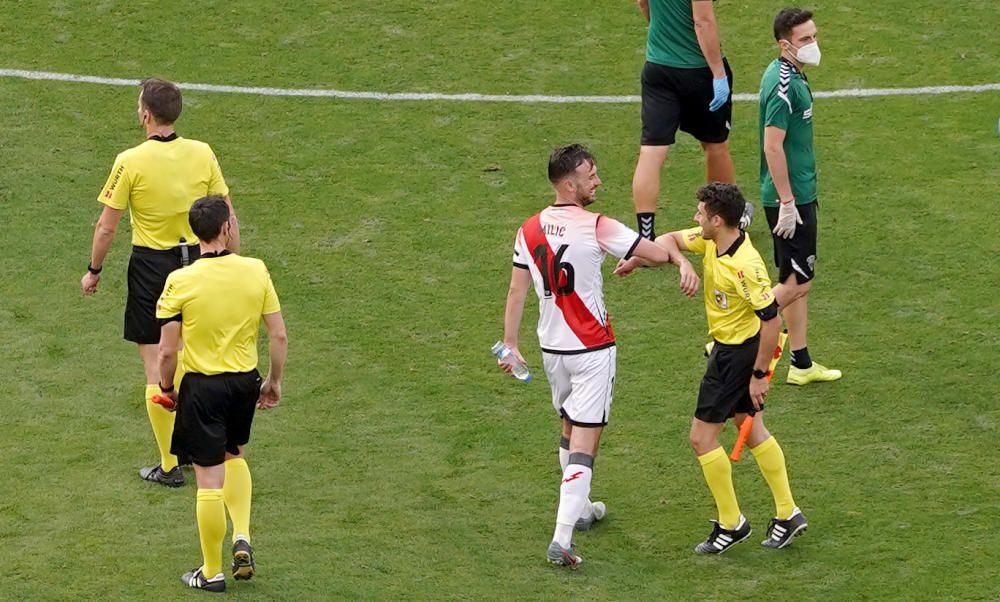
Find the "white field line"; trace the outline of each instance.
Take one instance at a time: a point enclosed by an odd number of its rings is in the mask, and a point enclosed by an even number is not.
[[[196,83],[178,83],[181,89],[217,93],[229,93],[267,96],[322,97],[345,99],[386,101],[449,101],[570,104],[630,104],[640,102],[640,96],[568,96],[546,95],[505,95],[470,93],[455,94],[433,93],[393,93],[323,89],[305,89],[237,86]],[[848,89],[813,92],[816,98],[848,98],[894,96],[909,96],[1000,91],[1000,83],[960,86],[934,86],[907,88],[884,88]],[[15,78],[136,87],[140,82],[136,79],[111,78],[51,72],[10,69],[0,69],[0,78]],[[735,94],[733,100],[742,102],[757,101],[757,94]]]

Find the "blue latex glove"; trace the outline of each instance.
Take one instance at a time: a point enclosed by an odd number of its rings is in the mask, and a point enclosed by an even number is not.
[[[714,95],[713,99],[709,105],[710,112],[714,112],[721,108],[727,101],[730,95],[730,88],[727,76],[713,79],[713,89]]]

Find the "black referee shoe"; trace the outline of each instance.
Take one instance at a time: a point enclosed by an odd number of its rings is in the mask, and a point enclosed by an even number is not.
[[[699,544],[695,548],[695,552],[702,554],[721,554],[725,552],[735,545],[745,540],[751,535],[752,531],[750,524],[745,517],[741,515],[739,523],[736,528],[731,530],[723,528],[719,522],[713,520],[714,525],[713,530],[707,540]]]
[[[184,485],[185,480],[180,466],[176,466],[168,472],[163,470],[160,464],[154,466],[140,469],[139,475],[143,480],[153,482],[170,487],[180,487]]]
[[[252,547],[245,539],[237,539],[232,548],[232,573],[235,580],[248,580],[252,578],[255,573],[255,564]]]
[[[796,507],[791,515],[788,519],[780,520],[776,518],[771,519],[767,532],[767,538],[761,542],[761,545],[768,548],[779,549],[785,547],[791,543],[794,538],[806,531],[808,524],[805,516],[801,513],[800,509]]]
[[[202,571],[201,566],[185,573],[181,577],[182,582],[189,587],[206,591],[217,593],[221,593],[225,592],[226,586],[224,574],[220,573],[211,579],[206,578]]]

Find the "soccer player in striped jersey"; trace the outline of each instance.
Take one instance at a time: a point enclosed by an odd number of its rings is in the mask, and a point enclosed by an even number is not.
[[[641,257],[653,266],[669,262],[679,266],[681,290],[690,297],[697,292],[698,277],[672,240],[664,240],[662,246],[642,237],[618,221],[585,209],[595,201],[596,190],[601,184],[593,156],[583,147],[575,144],[556,149],[549,158],[548,175],[555,192],[555,203],[525,221],[517,233],[514,246],[513,266],[505,313],[504,342],[522,362],[518,346],[519,330],[528,289],[533,286],[538,297],[540,316],[537,329],[545,373],[550,383],[553,407],[562,420],[562,435],[559,453],[562,477],[555,531],[546,555],[550,562],[574,568],[583,561],[572,546],[573,528],[603,517],[603,504],[589,502],[593,466],[603,428],[608,424],[616,367],[615,338],[604,302],[601,264],[608,253],[620,258]],[[500,364],[509,372],[511,366]]]

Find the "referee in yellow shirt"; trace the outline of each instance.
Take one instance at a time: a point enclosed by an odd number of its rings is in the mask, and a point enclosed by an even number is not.
[[[244,447],[248,442],[255,408],[266,409],[276,406],[281,399],[281,380],[287,349],[287,338],[279,301],[266,266],[261,260],[239,256],[228,251],[234,221],[227,202],[220,196],[201,198],[190,209],[190,225],[200,241],[201,258],[197,263],[170,273],[155,313],[162,326],[159,350],[160,389],[177,401],[176,424],[172,439],[172,453],[187,453],[193,460],[198,489],[196,512],[204,564],[183,575],[183,582],[193,588],[218,592],[225,591],[225,577],[222,572],[221,547],[227,529],[226,508],[233,522],[232,570],[235,579],[250,579],[255,570],[249,530],[252,487],[249,468],[244,458]],[[262,385],[258,370],[257,338],[262,318],[269,333],[270,371]],[[178,367],[177,354],[182,334],[185,346],[182,362],[185,375],[176,394],[174,377]]]
[[[750,524],[740,510],[733,486],[731,463],[718,438],[721,429],[730,417],[739,426],[747,419],[754,420],[748,444],[772,492],[776,507],[776,517],[771,520],[763,546],[770,548],[784,548],[807,527],[806,518],[795,504],[790,490],[783,451],[763,422],[763,402],[769,388],[768,367],[780,333],[779,306],[782,300],[774,296],[763,260],[739,225],[746,201],[736,185],[714,182],[698,190],[698,208],[694,218],[700,227],[669,233],[680,249],[703,255],[704,300],[710,334],[715,342],[701,383],[696,410],[690,432],[690,440],[718,509],[719,517],[708,539],[697,546],[694,551],[704,554],[720,554],[752,535]],[[640,263],[634,259],[619,266],[615,272],[625,276]]]
[[[188,222],[188,211],[195,200],[210,194],[223,195],[231,209],[228,189],[212,149],[205,143],[179,137],[173,127],[182,110],[181,92],[173,83],[155,78],[142,81],[138,104],[138,118],[147,138],[145,142],[119,154],[98,199],[104,206],[94,233],[90,262],[81,282],[84,295],[96,294],[104,260],[112,244],[122,213],[127,209],[130,215],[133,248],[128,268],[128,290],[124,321],[124,339],[137,343],[144,364],[146,380],[145,394],[146,408],[160,454],[160,464],[140,470],[140,478],[173,487],[181,486],[185,482],[176,457],[169,452],[174,415],[151,401],[158,393],[157,345],[161,332],[155,317],[155,303],[170,272],[198,258],[198,240]],[[234,220],[230,249],[239,252],[239,228]]]

